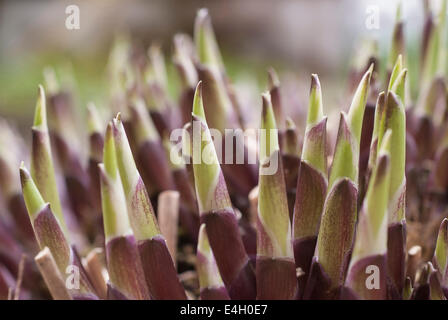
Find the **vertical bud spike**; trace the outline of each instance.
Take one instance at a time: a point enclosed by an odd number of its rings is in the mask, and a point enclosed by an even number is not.
[[[207,233],[221,276],[231,298],[248,299],[254,299],[256,294],[255,285],[255,276],[240,235],[236,217],[234,213],[226,185],[203,110],[200,91],[201,85],[196,90],[192,115],[192,148],[193,168],[196,192],[201,220],[206,226]],[[230,246],[233,250],[229,251]]]
[[[326,129],[327,118],[323,115],[321,87],[317,75],[312,75],[307,122],[298,175],[296,191],[296,198],[294,206],[293,223],[293,238],[294,252],[296,267],[301,269],[304,273],[299,279],[299,296],[302,297],[310,270],[311,262],[315,249],[327,188],[327,178]]]
[[[387,295],[385,277],[387,270],[386,258],[387,248],[387,223],[388,219],[387,215],[390,174],[390,155],[391,147],[390,142],[391,132],[390,128],[384,136],[374,171],[368,185],[367,193],[362,206],[352,255],[346,281],[346,286],[352,290],[354,295],[361,299],[386,299]],[[366,268],[371,265],[378,268],[379,276],[379,287],[374,290],[370,290],[366,286],[366,282],[369,275]]]
[[[362,126],[365,107],[370,85],[370,81],[373,70],[374,65],[372,63],[368,70],[364,75],[361,80],[359,85],[355,93],[349,110],[348,117],[349,124],[353,135],[357,144],[359,145],[361,137],[361,126]]]
[[[224,71],[224,66],[215,35],[213,29],[210,16],[207,9],[201,8],[197,13],[194,30],[194,37],[197,50],[197,54],[200,62],[213,68],[219,71]]]
[[[262,94],[263,103],[261,124],[260,151],[259,192],[258,205],[257,262],[256,266],[257,278],[257,299],[292,299],[296,296],[297,284],[295,266],[291,242],[291,230],[285,182],[278,142],[278,134],[270,94]]]
[[[137,240],[149,239],[160,233],[155,217],[154,211],[142,180],[136,166],[120,115],[113,119],[113,133],[117,164],[123,187],[126,198],[129,216],[132,228]]]
[[[39,86],[37,103],[35,112],[34,123],[32,130],[32,141],[31,174],[44,200],[50,203],[53,211],[61,226],[64,232],[68,232],[63,214],[57,186],[51,150],[50,139],[47,126],[46,105],[45,93],[43,87]]]
[[[437,268],[439,274],[442,281],[442,286],[448,289],[448,220],[446,217],[442,222],[439,229],[433,261],[434,266]]]

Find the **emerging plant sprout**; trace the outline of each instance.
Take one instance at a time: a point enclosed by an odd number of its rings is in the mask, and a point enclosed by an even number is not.
[[[11,124],[0,122],[0,299],[205,299],[366,299],[448,299],[448,96],[446,80],[446,0],[437,14],[427,9],[422,44],[419,83],[413,88],[409,83],[411,56],[407,56],[403,20],[399,6],[386,65],[382,66],[374,45],[364,45],[350,71],[348,103],[341,108],[339,122],[330,121],[333,105],[323,105],[324,89],[317,74],[312,74],[306,109],[293,111],[279,74],[269,67],[266,87],[258,107],[243,102],[227,72],[207,9],[198,10],[193,39],[183,33],[174,36],[173,61],[180,79],[179,95],[175,100],[168,90],[172,82],[160,46],[152,44],[146,54],[126,37],[118,38],[112,49],[108,68],[111,86],[110,111],[88,104],[85,129],[74,120],[76,113],[71,91],[60,82],[52,68],[45,69],[45,88],[39,84],[30,146],[26,146]],[[253,128],[258,134],[245,134]]]

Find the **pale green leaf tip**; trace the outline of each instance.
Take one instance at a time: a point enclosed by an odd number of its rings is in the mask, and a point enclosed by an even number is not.
[[[38,85],[38,96],[35,110],[34,123],[33,122],[34,127],[46,127],[47,125],[46,112],[46,100],[45,93],[44,89],[42,85]]]
[[[401,72],[403,68],[402,60],[402,56],[403,55],[399,54],[396,60],[390,76],[388,90],[389,91],[391,90],[395,82],[395,81]]]
[[[266,92],[262,94],[262,116],[261,129],[269,130],[272,129],[276,129],[276,123],[275,116],[273,110],[270,93]]]
[[[372,62],[369,67],[368,71],[367,71],[369,74],[369,80],[370,78],[373,73],[374,68],[375,66],[373,62]]]
[[[112,127],[114,130],[112,131],[114,135],[114,137],[116,137],[120,135],[120,132],[122,125],[121,113],[119,111],[116,116],[112,120]]]
[[[113,135],[113,131],[112,124],[110,121],[109,123],[106,130],[104,145],[103,158],[104,167],[107,174],[113,178],[115,178],[117,173],[117,165],[115,147]]]
[[[439,230],[439,234],[438,237],[447,237],[446,239],[441,238],[445,243],[448,240],[448,218],[444,218],[442,222],[441,223]],[[448,243],[446,243],[447,244],[448,246]]]
[[[209,18],[209,13],[207,8],[200,8],[197,12],[196,21],[197,25],[202,27],[206,20],[207,19]]]
[[[211,20],[208,9],[204,8],[200,8],[197,13],[194,30],[195,36],[194,34],[198,57],[200,62],[219,69],[223,68],[223,64],[222,59],[215,36],[213,30]]]
[[[394,67],[395,70],[395,68],[399,71],[401,71],[403,67],[403,63],[402,54],[399,54],[397,57]]]
[[[405,92],[405,84],[407,73],[407,69],[405,68],[401,70],[401,71],[396,78],[390,89],[390,91],[394,92],[398,97],[400,97],[402,103],[404,104]]]
[[[399,75],[398,76],[396,81],[394,82],[396,83],[400,81],[404,82],[405,78],[406,80],[407,72],[408,72],[407,68],[403,68]]]
[[[356,112],[360,109],[364,109],[365,107],[365,103],[372,73],[373,73],[374,63],[372,63],[369,68],[363,76],[356,91],[352,101],[352,104],[349,111],[349,117],[350,119],[352,114]]]
[[[22,187],[22,191],[25,203],[30,217],[32,217],[41,210],[45,203],[45,202],[41,195],[30,174],[22,161],[19,171],[20,171],[20,178]]]
[[[446,270],[448,261],[448,219],[444,218],[440,226],[438,233],[437,241],[434,255],[439,268],[440,268],[442,273]]]
[[[279,149],[278,138],[278,134],[277,130],[275,117],[272,105],[270,93],[268,92],[262,94],[262,107],[261,126],[261,130],[265,132],[260,138],[260,164],[264,161],[264,157],[270,156],[272,152]]]
[[[319,79],[317,74],[312,74],[311,77],[310,98],[309,99],[309,108],[307,118],[307,125],[310,126],[315,124],[323,119],[324,115],[323,116],[322,96],[321,87]]]
[[[196,88],[193,103],[193,107],[192,114],[201,120],[205,122],[206,122],[205,112],[204,109],[202,95],[202,81],[199,81]]]
[[[349,110],[348,117],[351,129],[357,140],[360,141],[363,118],[366,104],[370,81],[374,66],[373,62],[369,68],[363,76],[353,97],[353,99]]]
[[[112,237],[119,236],[124,236],[131,233],[126,208],[125,200],[121,190],[117,190],[117,182],[111,181],[103,163],[99,163],[98,168],[101,184],[102,209],[103,215],[104,233],[107,243]],[[117,191],[121,194],[115,194]]]
[[[321,87],[320,84],[319,78],[317,74],[311,74],[311,91],[314,90],[320,90]]]

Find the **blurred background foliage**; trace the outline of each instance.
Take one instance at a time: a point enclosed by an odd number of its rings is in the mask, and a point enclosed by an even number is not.
[[[198,8],[205,7],[209,9],[228,73],[235,83],[244,82],[251,78],[260,92],[265,89],[267,67],[272,66],[277,69],[282,77],[294,77],[303,82],[303,86],[296,89],[307,96],[310,73],[318,73],[323,87],[324,108],[328,109],[338,105],[346,92],[347,76],[353,54],[360,46],[363,38],[377,39],[381,60],[381,70],[384,70],[393,29],[397,1],[383,0],[302,0],[224,0],[218,1],[180,0],[121,1],[115,0],[75,0],[67,1],[34,0],[30,1],[0,1],[0,115],[16,122],[22,127],[28,127],[31,122],[38,84],[43,82],[42,70],[47,66],[54,67],[60,79],[74,88],[77,98],[76,104],[82,109],[88,101],[94,101],[100,108],[108,105],[108,82],[106,68],[110,48],[117,33],[124,32],[146,47],[155,41],[161,44],[168,63],[170,93],[176,98],[178,81],[177,75],[171,63],[172,38],[175,33],[182,32],[192,34],[195,14]],[[403,12],[411,85],[415,87],[423,21],[423,0],[405,0],[403,4]],[[80,30],[67,30],[65,26],[65,7],[74,3],[80,7]],[[369,6],[376,6],[379,10],[379,29],[370,29],[366,27]]]

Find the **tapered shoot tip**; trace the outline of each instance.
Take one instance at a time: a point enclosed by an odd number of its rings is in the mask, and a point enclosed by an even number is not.
[[[388,86],[388,90],[391,90],[398,77],[403,69],[402,56],[403,55],[399,54],[396,60],[390,76],[389,84]]]
[[[317,74],[311,74],[311,86],[310,91],[316,90],[321,88],[319,78]]]
[[[262,94],[263,105],[262,107],[261,130],[265,131],[260,138],[260,162],[264,161],[265,157],[270,156],[272,152],[279,149],[278,140],[278,135],[275,117],[273,109],[269,92]]]
[[[202,81],[199,81],[196,88],[193,103],[193,107],[192,114],[205,122],[206,120],[202,96]]]
[[[45,204],[45,202],[37,188],[29,172],[22,162],[19,170],[20,172],[20,177],[23,195],[26,207],[28,211],[30,217],[33,218],[42,208]]]
[[[197,14],[194,30],[194,38],[196,46],[197,56],[201,64],[206,65],[219,72],[224,72],[224,66],[223,62],[216,39],[213,29],[210,16],[207,9],[200,9]]]
[[[448,229],[448,218],[444,218],[442,222],[442,227],[443,225],[445,229]]]
[[[108,175],[115,179],[115,178],[117,174],[117,167],[116,156],[115,145],[113,135],[113,131],[112,124],[113,123],[109,122],[106,129],[105,139],[104,143],[103,158],[104,168]]]
[[[33,125],[36,127],[46,127],[47,125],[46,112],[46,102],[45,91],[42,85],[38,85],[38,96],[35,110],[34,123]]]
[[[19,168],[21,181],[22,185],[22,188],[27,179],[31,179],[31,176],[29,172],[25,166],[23,161],[22,161]]]
[[[375,68],[375,66],[374,62],[372,62],[369,67],[368,72],[367,70],[369,78],[372,76],[374,68]]]
[[[370,85],[370,81],[373,69],[373,62],[369,68],[363,76],[354,95],[350,109],[348,115],[350,125],[352,132],[359,143],[361,137],[361,133],[362,125],[366,103],[369,89]]]
[[[309,104],[307,118],[307,127],[310,127],[323,119],[324,115],[323,114],[322,95],[320,82],[317,74],[312,74],[311,77],[310,95],[309,100]]]
[[[105,137],[105,141],[112,140],[113,138],[113,124],[111,120],[107,125],[106,130]]]
[[[401,100],[402,103],[405,104],[405,84],[407,73],[407,69],[405,68],[401,70],[401,71],[395,79],[394,82],[390,88],[390,91],[394,92]]]
[[[275,118],[272,105],[271,96],[269,92],[264,92],[266,93],[262,93],[262,129],[275,129],[276,127],[275,122]]]

